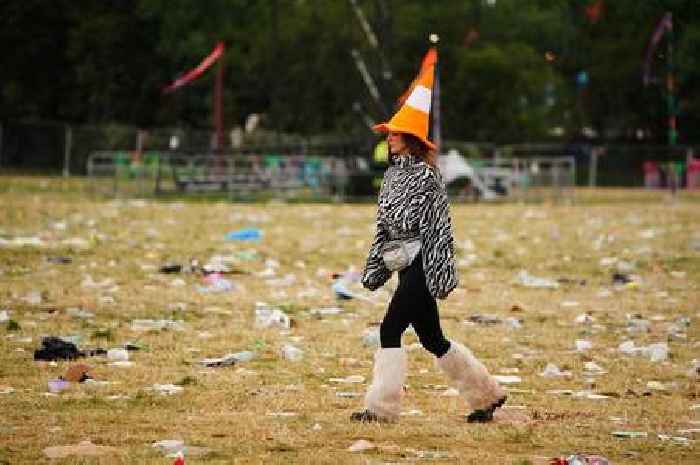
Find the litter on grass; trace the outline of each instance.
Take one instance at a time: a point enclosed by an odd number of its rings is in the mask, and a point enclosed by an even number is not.
[[[87,440],[74,445],[48,447],[43,450],[44,454],[49,458],[54,459],[59,458],[63,458],[75,455],[78,456],[99,456],[118,453],[118,449],[108,446],[102,446],[93,444],[91,441]]]

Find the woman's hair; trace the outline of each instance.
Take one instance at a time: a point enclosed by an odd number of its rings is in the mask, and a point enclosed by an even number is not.
[[[431,150],[427,145],[414,135],[406,133],[401,133],[403,140],[407,147],[410,154],[421,157],[427,164],[434,168],[437,167],[437,159],[435,151]]]

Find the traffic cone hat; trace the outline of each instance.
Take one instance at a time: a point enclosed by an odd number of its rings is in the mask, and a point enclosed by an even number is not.
[[[375,125],[373,129],[379,132],[395,132],[411,134],[415,136],[419,139],[428,147],[432,150],[436,150],[436,146],[427,138],[428,134],[429,118],[431,107],[433,83],[434,79],[435,63],[424,63],[419,75],[414,82],[410,93],[397,113],[387,122]]]

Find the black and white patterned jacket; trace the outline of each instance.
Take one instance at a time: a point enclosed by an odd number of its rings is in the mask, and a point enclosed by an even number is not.
[[[409,155],[393,156],[391,165],[385,172],[379,195],[375,238],[368,255],[362,278],[362,285],[371,290],[375,290],[383,285],[391,276],[382,259],[382,245],[388,240],[400,238],[419,236],[422,243],[421,255],[428,289],[434,297],[443,299],[458,285],[458,277],[456,272],[453,240],[447,195],[440,173],[417,156]]]

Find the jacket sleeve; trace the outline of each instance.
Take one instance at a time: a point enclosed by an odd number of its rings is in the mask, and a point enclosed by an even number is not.
[[[382,246],[387,239],[387,234],[378,221],[375,238],[369,252],[362,278],[362,283],[364,287],[373,291],[377,289],[387,282],[391,276],[391,272],[386,268],[381,255],[381,250]]]
[[[388,233],[382,224],[379,218],[379,212],[378,210],[376,222],[376,232],[374,240],[370,248],[361,280],[363,286],[368,289],[373,291],[377,289],[387,282],[392,274],[386,267],[382,258],[382,246],[388,239]],[[381,189],[383,189],[384,181]]]
[[[425,196],[425,200],[420,217],[419,226],[422,244],[422,257],[427,286],[433,296],[440,299],[445,299],[458,283],[458,278],[456,270],[454,246],[448,200],[446,190],[438,173],[430,173]]]

